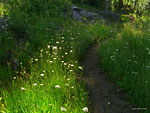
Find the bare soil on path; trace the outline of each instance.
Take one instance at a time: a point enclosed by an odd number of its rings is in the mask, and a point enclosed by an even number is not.
[[[99,66],[100,60],[100,59],[98,56],[98,52],[99,44],[96,43],[87,50],[87,54],[81,63],[84,67],[84,75],[82,79],[85,84],[87,85],[89,92],[89,99],[91,103],[91,107],[92,107],[91,113],[138,113],[131,110],[131,106],[130,104],[126,99],[126,95],[124,92],[118,91],[118,87],[114,84],[108,76],[107,74],[102,67],[103,66]]]

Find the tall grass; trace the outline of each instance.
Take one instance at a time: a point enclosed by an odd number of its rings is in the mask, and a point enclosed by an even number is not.
[[[82,75],[82,67],[80,67],[78,63],[79,59],[83,57],[87,47],[95,40],[90,33],[90,27],[87,27],[86,25],[79,22],[74,22],[69,25],[65,25],[62,31],[55,32],[54,35],[46,31],[40,31],[35,34],[31,32],[30,36],[34,35],[35,39],[33,38],[29,39],[24,49],[26,54],[19,52],[19,56],[21,63],[21,71],[14,71],[17,73],[12,76],[10,72],[10,76],[14,79],[11,84],[11,81],[6,89],[5,87],[1,89],[1,98],[2,96],[1,106],[5,106],[0,109],[2,111],[10,113],[15,112],[45,112],[45,113],[49,112],[51,113],[56,112],[60,112],[64,111],[72,113],[81,112],[85,112],[84,108],[88,107],[87,100],[87,94],[88,94],[85,90],[84,84],[81,82],[80,78]],[[30,46],[34,53],[33,55],[27,55],[27,51]]]
[[[79,82],[75,81],[77,80],[76,72],[83,71],[78,68],[83,69],[78,66],[78,62],[73,60],[66,61],[62,60],[60,60],[62,56],[64,57],[68,56],[72,57],[71,54],[73,52],[66,54],[61,54],[62,49],[59,46],[59,42],[58,45],[47,45],[47,48],[43,49],[41,49],[39,54],[36,58],[31,58],[30,62],[31,64],[31,72],[29,73],[26,72],[25,67],[22,66],[22,70],[20,74],[20,75],[15,76],[13,82],[11,83],[10,90],[8,91],[4,89],[0,91],[2,95],[4,100],[2,106],[4,103],[5,107],[6,108],[1,108],[0,110],[5,112],[12,113],[16,113],[21,112],[25,113],[29,112],[37,112],[41,113],[42,112],[47,113],[62,112],[64,111],[72,113],[80,112],[84,112],[82,109],[87,106],[87,93],[84,89],[84,85]]]
[[[0,8],[6,9],[5,12],[4,19],[5,23],[4,30],[5,31],[1,32],[0,39],[0,58],[4,60],[0,60],[0,64],[4,66],[3,67],[7,68],[9,63],[13,68],[13,63],[14,59],[23,63],[27,68],[28,64],[27,63],[29,59],[29,56],[34,56],[40,47],[44,47],[44,45],[48,43],[51,39],[51,37],[55,37],[55,33],[62,28],[62,25],[69,22],[69,16],[67,16],[67,14],[69,14],[68,10],[72,3],[67,0],[65,1],[60,0],[56,2],[49,0],[44,2],[42,1],[34,0],[34,4],[33,1],[24,1],[24,2],[20,0],[17,1],[13,0],[11,1],[7,1],[3,2],[6,4],[1,5]],[[5,78],[10,78],[14,74],[10,75],[6,71],[5,75],[4,72],[0,73],[0,77],[1,81],[6,81],[7,79]],[[67,17],[64,16],[64,12],[68,13],[66,14]],[[4,14],[4,11],[0,12]]]
[[[84,23],[73,21],[71,20],[69,8],[71,7],[71,2],[67,0],[52,1],[50,0],[46,1],[47,4],[43,3],[43,1],[34,0],[32,1],[28,0],[23,2],[19,0],[13,2],[7,3],[10,4],[5,6],[8,10],[7,14],[8,26],[5,26],[6,31],[2,33],[0,43],[2,47],[5,41],[5,46],[1,48],[0,57],[5,58],[2,62],[4,64],[0,63],[3,67],[0,72],[1,78],[0,97],[0,112],[17,113],[28,113],[32,112],[57,113],[63,112],[76,113],[89,112],[88,105],[88,92],[84,90],[86,89],[80,78],[82,75],[83,68],[79,65],[78,61],[85,55],[86,48],[97,38],[93,37],[91,28]],[[13,71],[13,63],[14,59],[19,62],[18,68]],[[10,53],[10,57],[4,57],[6,52],[6,56]],[[6,81],[8,82],[1,83],[1,82]]]
[[[147,110],[145,111],[138,111],[141,113],[148,113],[149,111],[150,103],[149,88],[150,82],[149,84],[150,79],[149,74],[150,73],[149,66],[150,59],[149,58],[150,53],[149,49],[150,41],[150,37],[148,33],[149,27],[147,27],[143,23],[141,27],[137,24],[138,22],[135,24],[131,23],[125,24],[121,31],[118,31],[118,32],[113,39],[102,42],[99,51],[99,55],[101,56],[101,60],[103,65],[105,69],[113,79],[121,88],[121,90],[129,92],[128,93],[129,99],[133,106],[139,108],[147,108]],[[147,24],[149,23],[147,20]],[[143,29],[146,27],[147,29]]]

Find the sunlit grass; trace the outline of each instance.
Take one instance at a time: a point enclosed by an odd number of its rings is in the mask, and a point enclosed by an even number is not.
[[[60,112],[64,111],[72,113],[81,112],[88,112],[87,96],[88,92],[85,91],[84,85],[79,78],[82,76],[82,67],[78,65],[78,60],[83,56],[85,51],[89,44],[93,42],[95,38],[93,38],[85,32],[82,32],[82,28],[85,28],[85,25],[79,24],[77,23],[73,26],[65,29],[60,33],[56,34],[54,38],[50,38],[49,42],[45,45],[45,49],[44,46],[39,47],[38,51],[36,55],[30,57],[30,60],[26,60],[22,59],[23,61],[27,61],[30,63],[27,63],[29,67],[23,67],[24,63],[20,63],[21,67],[21,72],[17,71],[13,79],[12,84],[11,82],[9,88],[8,92],[4,87],[1,91],[3,102],[1,105],[5,105],[5,107],[0,109],[2,110],[0,111],[11,112],[46,112],[44,113],[51,112]],[[44,43],[38,42],[42,44]],[[72,31],[77,30],[74,32]],[[76,74],[81,74],[79,75]]]
[[[0,92],[0,112],[15,113],[57,113],[65,112],[70,113],[75,113],[90,112],[90,109],[88,105],[88,93],[85,89],[85,87],[81,80],[83,69],[79,64],[79,60],[84,57],[87,47],[96,39],[91,33],[91,28],[84,23],[72,21],[70,17],[70,12],[66,10],[71,6],[71,2],[69,1],[60,0],[55,2],[51,1],[48,4],[41,6],[42,1],[37,5],[33,5],[32,7],[28,7],[31,1],[21,2],[23,1],[18,1],[18,4],[10,4],[10,10],[13,6],[13,9],[8,11],[8,17],[5,18],[10,26],[5,26],[5,31],[1,34],[0,39],[0,43],[1,49],[0,56],[4,60],[0,64],[4,66],[4,70],[3,67],[0,72],[0,85],[1,83]],[[15,70],[11,69],[14,68],[14,60],[19,62],[18,66]],[[67,15],[63,15],[63,11],[67,11]],[[35,4],[39,2],[37,0]],[[50,7],[49,10],[46,8]]]
[[[67,0],[47,1],[44,5],[42,1],[35,0],[34,2],[29,0],[24,1],[18,0],[19,2],[9,3],[7,12],[8,16],[5,17],[6,25],[2,27],[6,30],[0,35],[0,59],[4,59],[0,63],[0,112],[13,113],[60,113],[64,112],[69,113],[77,113],[90,112],[90,108],[88,104],[88,93],[85,89],[85,87],[81,80],[83,69],[79,64],[79,60],[85,57],[86,50],[96,39],[103,40],[100,45],[99,53],[100,53],[102,63],[109,74],[118,85],[120,85],[121,89],[128,92],[130,102],[139,108],[145,107],[149,108],[150,102],[149,89],[150,79],[149,74],[150,62],[149,58],[150,52],[150,46],[149,23],[149,18],[135,19],[135,25],[129,23],[124,25],[113,23],[105,25],[103,19],[92,25],[88,23],[72,21],[71,18],[71,13],[70,9],[72,4],[71,1]],[[1,3],[0,8],[0,15],[4,15],[5,9]],[[14,60],[19,62],[18,67],[13,71]]]
[[[51,44],[51,48],[48,44],[48,48],[40,50],[40,54],[39,58],[31,58],[31,73],[29,74],[25,72],[24,68],[22,69],[21,76],[17,76],[12,78],[14,79],[12,83],[9,91],[5,90],[2,91],[5,107],[5,108],[0,109],[3,110],[8,113],[15,112],[13,113],[24,112],[24,113],[31,112],[37,112],[41,113],[42,112],[47,113],[62,112],[64,111],[72,113],[80,112],[80,113],[84,112],[82,109],[87,106],[87,93],[84,89],[84,85],[81,83],[76,81],[77,77],[75,71],[83,71],[79,69],[78,62],[76,61],[67,61],[69,62],[60,61],[59,51],[57,46],[52,46]],[[52,52],[49,51],[52,50]]]
[[[127,92],[130,102],[135,106],[139,108],[149,108],[150,103],[149,90],[149,80],[150,82],[149,74],[150,72],[149,67],[149,62],[150,62],[149,58],[150,52],[149,53],[150,38],[148,34],[145,30],[138,26],[128,23],[127,25],[126,23],[122,30],[117,33],[113,39],[102,42],[100,47],[99,54],[100,54],[102,63],[105,69],[113,79],[120,87],[120,89]],[[150,111],[148,110],[144,112],[147,113]],[[149,29],[147,26],[147,30]]]

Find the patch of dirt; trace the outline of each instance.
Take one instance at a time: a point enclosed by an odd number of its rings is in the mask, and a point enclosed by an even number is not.
[[[114,84],[108,76],[106,72],[104,72],[103,68],[98,65],[100,61],[100,59],[98,56],[98,52],[99,44],[95,43],[93,46],[88,49],[87,54],[85,58],[81,63],[84,67],[84,75],[82,79],[85,84],[87,85],[89,92],[89,97],[91,104],[92,109],[91,113],[138,113],[131,110],[131,106],[130,104],[126,99],[126,95],[124,92],[120,92],[118,91],[118,87]]]

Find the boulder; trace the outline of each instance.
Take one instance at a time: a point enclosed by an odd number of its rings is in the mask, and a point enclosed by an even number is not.
[[[81,10],[83,11],[80,11],[80,15],[87,18],[95,19],[99,17],[101,16],[99,15],[98,14],[93,12],[89,12],[85,10]]]
[[[72,11],[72,18],[73,20],[82,21],[82,18],[78,12],[74,11]]]
[[[112,20],[120,22],[123,21],[121,19],[121,15],[114,12],[112,12],[108,10],[106,10],[103,15],[106,20]]]
[[[94,12],[90,12],[84,9],[74,6],[72,6],[72,18],[73,20],[82,21],[84,17],[85,18],[94,20],[97,19],[101,19],[101,16],[98,14]]]
[[[78,12],[78,13],[83,10],[84,10],[84,9],[74,6],[72,6],[72,11]]]

